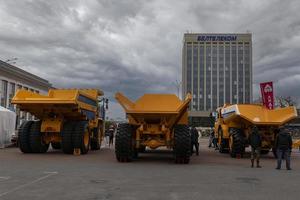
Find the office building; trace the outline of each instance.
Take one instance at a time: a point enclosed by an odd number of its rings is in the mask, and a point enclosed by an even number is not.
[[[222,106],[226,103],[234,104],[237,103],[251,103],[252,99],[252,35],[248,33],[244,34],[208,34],[186,33],[184,37],[182,56],[182,94],[184,95],[189,92],[191,93],[193,97],[190,108],[190,117],[205,117],[209,116],[211,112],[216,110],[216,108]]]

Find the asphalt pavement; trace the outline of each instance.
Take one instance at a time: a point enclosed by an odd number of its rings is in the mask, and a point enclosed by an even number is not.
[[[139,159],[130,163],[120,163],[116,161],[113,148],[104,147],[99,151],[91,151],[86,155],[78,156],[66,155],[59,151],[51,150],[45,154],[23,154],[16,148],[0,149],[0,200],[14,200],[18,199],[27,200],[51,200],[56,199],[77,200],[119,199],[130,200],[141,199],[145,200],[160,199],[202,199],[232,199],[250,199],[278,200],[287,199],[298,199],[300,195],[300,152],[295,149],[292,155],[292,171],[286,171],[283,164],[283,170],[275,170],[276,162],[271,153],[262,157],[261,162],[262,168],[251,168],[249,158],[233,159],[227,154],[221,154],[213,149],[207,148],[207,139],[201,139],[200,156],[192,156],[190,164],[175,164],[170,151],[165,150],[151,151],[140,155]]]

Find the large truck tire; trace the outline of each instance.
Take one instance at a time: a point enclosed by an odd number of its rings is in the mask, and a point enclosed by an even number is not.
[[[29,141],[31,150],[32,150],[32,153],[46,153],[48,151],[49,145],[49,144],[44,143],[41,132],[40,133],[41,125],[41,121],[34,121],[31,126],[30,131]]]
[[[94,128],[93,131],[93,137],[91,139],[91,150],[100,150],[101,146],[101,138],[99,138],[99,128]]]
[[[77,148],[81,150],[81,154],[87,154],[89,150],[90,146],[90,135],[91,135],[88,128],[88,122],[86,121],[79,121],[75,126],[72,138],[73,146],[75,148]]]
[[[74,150],[74,149],[72,141],[72,136],[74,128],[74,122],[68,121],[64,123],[63,128],[61,133],[62,137],[62,141],[61,145],[62,149],[65,154],[72,154]]]
[[[230,152],[230,156],[234,158],[238,155],[242,156],[245,151],[244,140],[244,136],[243,138],[242,132],[241,130],[236,128],[232,128],[230,138],[230,146],[229,150]]]
[[[57,150],[61,149],[61,143],[53,142],[51,142],[51,145],[53,149]]]
[[[116,135],[115,144],[115,153],[116,157],[119,162],[131,162],[134,156],[137,157],[135,150],[134,152],[133,135],[133,130],[131,125],[127,123],[122,123],[124,124],[119,124]]]
[[[33,121],[24,121],[21,125],[18,130],[18,137],[19,149],[24,153],[30,153],[32,152],[30,147],[29,140],[30,130],[31,126],[33,123]]]
[[[189,127],[186,125],[176,125],[174,128],[174,145],[173,149],[175,158],[175,162],[178,163],[185,164],[189,163],[191,154],[191,137]]]
[[[222,153],[227,153],[229,152],[228,145],[228,140],[224,139],[223,136],[223,132],[221,128],[219,128],[218,133],[218,140],[220,140],[219,146],[218,149],[219,147],[219,152]]]

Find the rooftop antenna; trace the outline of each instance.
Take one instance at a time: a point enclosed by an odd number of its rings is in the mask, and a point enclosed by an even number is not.
[[[15,58],[8,59],[5,61],[3,61],[9,64],[16,64],[16,60],[17,60],[19,59],[15,57]]]

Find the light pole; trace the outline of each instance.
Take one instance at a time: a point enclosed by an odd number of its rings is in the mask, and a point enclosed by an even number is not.
[[[174,82],[173,83],[175,86],[177,90],[177,96],[180,98],[179,94],[180,96],[180,89],[182,82],[177,80]]]

